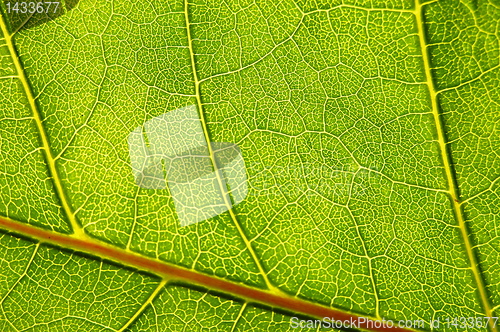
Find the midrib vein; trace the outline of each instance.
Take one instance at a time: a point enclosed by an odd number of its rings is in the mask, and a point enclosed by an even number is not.
[[[464,215],[460,205],[457,185],[451,165],[451,159],[447,151],[444,125],[440,115],[437,99],[438,90],[435,87],[432,75],[430,61],[427,49],[427,44],[425,38],[423,12],[422,7],[427,4],[420,4],[419,0],[415,0],[415,9],[414,14],[416,18],[419,40],[424,66],[425,76],[431,100],[432,113],[435,123],[438,139],[439,148],[445,171],[448,188],[448,192],[451,197],[452,206],[459,225],[462,238],[475,282],[476,282],[480,298],[486,317],[492,317],[492,312],[484,281],[479,270],[478,262],[472,246]],[[492,320],[488,320],[492,331],[498,331]]]
[[[279,289],[273,286],[269,280],[266,273],[261,264],[250,242],[243,231],[232,208],[231,202],[228,201],[228,193],[225,185],[220,176],[212,147],[210,138],[203,111],[203,105],[201,101],[200,84],[197,73],[190,26],[188,0],[184,0],[184,11],[187,35],[188,47],[190,55],[191,68],[193,73],[193,77],[195,88],[195,96],[197,103],[197,107],[209,153],[210,159],[215,172],[218,184],[221,190],[224,201],[233,222],[252,257],[269,290],[278,293],[282,293]]]
[[[79,237],[84,237],[86,236],[82,229],[76,220],[74,213],[70,207],[66,196],[64,192],[60,178],[57,170],[55,160],[52,154],[49,144],[48,137],[43,126],[41,115],[39,111],[25,72],[17,55],[12,38],[14,36],[9,33],[5,20],[2,14],[0,12],[0,28],[4,36],[9,52],[17,73],[17,77],[20,81],[22,85],[35,121],[45,154],[47,163],[50,171],[57,194],[61,202],[62,207],[69,221],[75,235]]]
[[[336,309],[284,294],[277,294],[270,291],[252,287],[244,284],[231,281],[185,268],[150,257],[114,246],[90,237],[81,238],[43,229],[21,222],[0,216],[0,229],[17,234],[28,237],[39,242],[49,244],[61,248],[69,249],[88,254],[94,257],[111,261],[159,276],[163,279],[156,289],[149,297],[147,301],[152,302],[156,298],[163,287],[167,284],[180,282],[184,284],[196,285],[225,294],[231,295],[250,303],[258,303],[275,308],[283,309],[287,311],[321,319],[327,317],[336,320],[358,321],[361,316],[340,309]],[[383,327],[378,328],[373,325],[363,330],[378,331],[410,331],[406,329],[395,327],[390,329]],[[133,316],[137,319],[148,304],[144,304]],[[372,320],[378,319],[366,315],[362,317]]]

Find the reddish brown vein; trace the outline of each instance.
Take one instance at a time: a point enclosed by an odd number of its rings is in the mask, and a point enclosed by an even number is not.
[[[0,228],[15,233],[28,236],[41,242],[48,243],[61,247],[83,252],[96,256],[101,257],[156,274],[164,278],[181,281],[219,291],[253,302],[302,314],[308,316],[320,318],[327,317],[337,320],[358,322],[361,316],[355,315],[286,295],[276,295],[264,290],[251,287],[194,271],[189,270],[131,252],[91,238],[80,238],[50,231],[12,220],[0,217]],[[398,327],[374,327],[368,328],[368,322],[360,327],[372,331],[409,331]]]

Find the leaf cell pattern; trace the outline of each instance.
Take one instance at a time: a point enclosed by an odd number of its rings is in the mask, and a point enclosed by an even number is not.
[[[0,63],[0,212],[3,217],[88,241],[98,241],[147,258],[279,294],[378,319],[420,319],[428,323],[438,317],[496,316],[500,307],[499,251],[500,177],[500,66],[500,9],[494,0],[372,1],[283,1],[275,2],[194,0],[181,2],[84,0],[66,5],[70,10],[41,24],[21,25],[7,14],[5,3],[1,2]],[[166,331],[202,331],[290,330],[290,314],[240,299],[242,294],[223,294],[181,283],[93,256],[5,232],[1,233],[0,284],[0,331]],[[166,189],[146,189],[136,185],[130,166],[127,137],[134,129],[160,114],[191,105],[197,105],[206,142],[232,142],[240,148],[245,161],[248,190],[245,200],[224,213],[186,228],[179,225],[171,192]]]

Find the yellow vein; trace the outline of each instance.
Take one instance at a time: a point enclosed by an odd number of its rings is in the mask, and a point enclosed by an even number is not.
[[[126,330],[144,311],[147,307],[147,306],[151,304],[153,300],[157,297],[158,293],[162,290],[167,283],[169,279],[163,279],[158,285],[151,295],[148,298],[143,304],[127,322],[116,332],[122,332]]]
[[[415,9],[414,13],[416,20],[420,46],[422,54],[426,80],[431,99],[432,112],[436,126],[441,156],[443,162],[453,209],[458,222],[462,238],[464,242],[467,256],[469,260],[474,279],[477,285],[481,303],[487,317],[491,317],[492,313],[484,281],[479,270],[478,264],[469,235],[464,215],[461,208],[459,199],[458,190],[451,165],[451,159],[446,148],[446,141],[444,131],[444,126],[439,112],[437,100],[437,92],[432,77],[430,60],[427,50],[427,46],[425,38],[422,6],[426,4],[420,4],[419,0],[415,0]],[[497,331],[493,321],[489,320],[490,327],[492,331]]]
[[[483,190],[482,190],[474,195],[469,197],[459,203],[462,205],[472,200],[473,200],[487,192],[492,190],[498,180],[500,180],[500,176],[499,176],[490,183],[489,187]]]
[[[234,323],[232,327],[230,332],[234,332],[241,318],[242,318],[246,308],[247,304],[247,302],[246,302],[242,305],[237,317],[234,319]]]
[[[482,77],[487,75],[489,73],[499,68],[500,68],[500,64],[497,65],[492,67],[482,72],[477,76],[455,86],[450,87],[441,89],[437,91],[437,93],[441,93],[452,90],[457,90],[462,87],[470,84],[476,81],[481,79]]]
[[[29,103],[36,124],[46,157],[46,161],[49,167],[57,193],[61,201],[62,206],[68,218],[73,229],[74,234],[79,237],[84,237],[85,235],[81,227],[77,222],[74,214],[70,207],[64,192],[60,178],[56,167],[55,160],[50,149],[48,137],[43,126],[42,119],[26,75],[16,52],[12,38],[14,36],[9,34],[4,17],[0,13],[0,28],[3,34],[13,62],[16,69],[17,75],[22,85]]]
[[[241,237],[245,243],[267,286],[273,292],[279,293],[280,291],[271,284],[257,256],[252,247],[250,242],[244,233],[240,225],[232,208],[232,206],[228,199],[227,190],[220,176],[220,172],[217,171],[218,168],[214,157],[214,153],[211,145],[207,127],[203,112],[203,108],[201,100],[200,85],[196,69],[192,39],[191,34],[190,23],[188,9],[188,0],[184,0],[184,11],[187,34],[188,47],[190,55],[191,66],[195,88],[195,97],[197,102],[197,106],[201,122],[211,161],[214,168],[218,183],[221,190],[224,202],[233,221]]]
[[[355,217],[350,208],[346,205],[346,210],[347,210],[355,226],[356,231],[357,235],[361,242],[364,254],[368,261],[368,269],[370,276],[370,281],[373,291],[375,302],[375,316],[377,319],[381,319],[380,312],[380,300],[377,291],[376,283],[373,271],[374,271],[372,261],[373,258],[369,256],[366,246],[364,238],[363,238],[359,229],[360,227]],[[353,190],[354,181],[351,181],[350,190],[351,194]],[[350,200],[351,195],[349,195]]]

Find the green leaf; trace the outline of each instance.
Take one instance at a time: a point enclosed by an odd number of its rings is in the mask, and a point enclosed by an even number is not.
[[[437,330],[498,330],[494,321],[480,318],[500,315],[499,251],[500,178],[500,8],[495,0],[371,1],[186,1],[84,1],[66,1],[61,12],[30,17],[11,10],[15,0],[0,3],[0,228],[0,331],[292,331],[292,316],[306,320],[325,317],[422,322],[426,331],[434,320],[441,319]],[[220,167],[211,142],[228,142],[241,150],[248,192],[240,203],[235,203],[234,188],[224,186],[224,172],[214,172],[226,208],[214,217],[181,228],[174,193],[168,187],[152,189],[137,184],[131,164],[128,136],[153,118],[195,104],[210,165]],[[443,323],[460,317],[475,318],[462,327]],[[184,198],[203,197],[204,190]],[[153,149],[151,139],[143,146]]]

